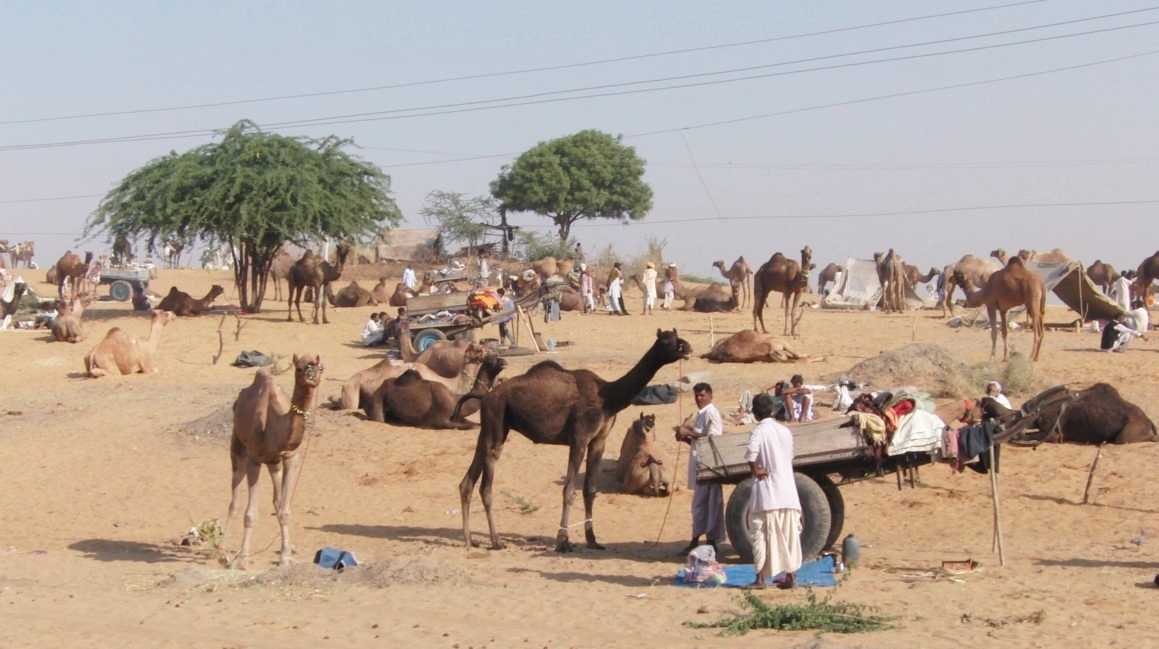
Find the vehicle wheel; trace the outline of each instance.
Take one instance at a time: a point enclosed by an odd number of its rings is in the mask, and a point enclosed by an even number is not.
[[[831,525],[831,515],[828,500],[825,493],[814,479],[797,471],[794,476],[803,514],[803,526],[801,543],[803,560],[808,561],[819,555],[828,539]],[[752,562],[752,549],[749,537],[749,528],[747,512],[753,481],[749,478],[737,485],[730,497],[726,507],[726,529],[730,541],[742,560],[748,562]]]
[[[844,519],[844,500],[839,488],[827,475],[820,474],[812,476],[826,496],[830,511],[830,530],[823,549],[833,548],[838,543],[843,529]]]
[[[412,342],[415,349],[420,353],[424,351],[436,342],[448,339],[441,330],[435,329],[424,329],[414,334]]]
[[[110,297],[115,300],[123,302],[131,299],[132,295],[132,287],[130,283],[124,280],[119,280],[112,283],[109,290]]]

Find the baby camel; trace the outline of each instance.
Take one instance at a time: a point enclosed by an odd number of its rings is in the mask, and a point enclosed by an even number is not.
[[[173,312],[160,310],[153,313],[149,338],[143,343],[125,333],[118,327],[111,328],[104,337],[85,357],[85,368],[88,375],[95,378],[112,373],[127,374],[156,372],[156,355],[163,328],[174,319]]]
[[[91,295],[87,293],[81,293],[66,302],[62,302],[59,307],[59,315],[53,319],[50,327],[54,340],[64,342],[76,343],[83,339],[82,317],[85,309],[92,301]]]
[[[302,457],[298,452],[306,433],[306,424],[324,368],[317,354],[294,355],[293,361],[295,376],[293,395],[288,400],[267,368],[258,369],[251,385],[241,390],[233,405],[234,421],[230,452],[232,471],[232,493],[225,525],[227,529],[239,503],[243,476],[248,484],[248,501],[244,516],[244,530],[240,552],[231,563],[231,567],[245,569],[249,554],[253,527],[257,517],[256,488],[262,465],[266,465],[273,484],[273,500],[281,531],[280,565],[288,565],[292,552],[289,533],[290,505],[300,473]]]

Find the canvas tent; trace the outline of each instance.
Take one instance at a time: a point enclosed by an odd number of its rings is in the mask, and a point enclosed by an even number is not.
[[[831,290],[822,301],[822,307],[830,309],[848,309],[852,310],[878,308],[882,295],[882,286],[877,275],[876,264],[873,260],[866,260],[850,258],[845,261],[844,270],[840,275]],[[907,286],[906,300],[910,308],[916,309],[935,306],[935,300],[918,295],[912,286]]]
[[[389,261],[434,261],[441,254],[441,239],[438,229],[418,228],[394,229],[384,233],[370,246],[356,246],[354,258],[363,257],[373,263]]]
[[[1124,314],[1122,307],[1104,294],[1088,277],[1082,263],[1074,260],[1064,263],[1043,264],[1032,261],[1026,266],[1042,278],[1046,289],[1052,292],[1073,311],[1079,314],[1084,322],[1096,320],[1105,320],[1116,319]]]

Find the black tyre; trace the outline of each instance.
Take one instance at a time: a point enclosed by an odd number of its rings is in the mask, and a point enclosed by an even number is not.
[[[794,476],[803,514],[802,547],[802,555],[805,560],[810,560],[820,554],[829,538],[831,525],[831,513],[828,499],[821,487],[813,478],[798,472]],[[752,547],[749,539],[747,510],[752,488],[752,478],[738,484],[732,493],[726,506],[726,529],[730,542],[743,561],[752,561]]]
[[[843,497],[838,486],[825,474],[811,475],[826,496],[830,511],[830,530],[823,549],[833,548],[838,542],[843,531],[845,508]]]
[[[124,280],[117,280],[110,285],[109,294],[114,300],[123,302],[131,299],[133,291],[130,283]]]

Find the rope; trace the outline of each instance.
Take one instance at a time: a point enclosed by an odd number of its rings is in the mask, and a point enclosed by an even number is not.
[[[679,472],[679,465],[681,453],[680,443],[677,439],[676,443],[676,451],[672,479],[670,483],[668,501],[666,505],[665,512],[655,540],[653,544],[659,544],[669,517],[675,490],[673,486],[678,478]],[[678,418],[683,424],[683,392],[678,392]],[[683,359],[678,361],[678,369],[679,375],[678,379],[684,376],[683,367]]]

